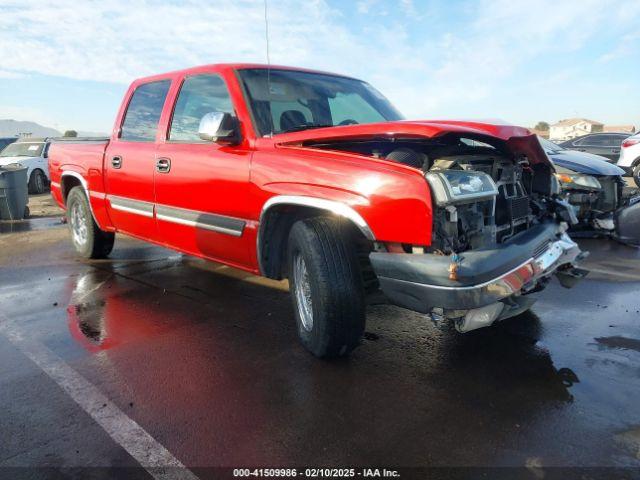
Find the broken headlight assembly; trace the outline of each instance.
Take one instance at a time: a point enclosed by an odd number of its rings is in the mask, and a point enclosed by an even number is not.
[[[432,170],[426,174],[426,178],[429,183],[438,206],[442,206],[460,203],[465,203],[493,199],[498,193],[498,189],[493,179],[489,175],[482,172],[463,170]]]
[[[563,189],[574,189],[601,190],[602,188],[601,184],[595,177],[588,175],[569,173],[556,173],[555,176]]]

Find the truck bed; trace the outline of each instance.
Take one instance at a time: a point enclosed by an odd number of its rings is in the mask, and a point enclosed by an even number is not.
[[[93,205],[95,195],[104,196],[105,190],[104,186],[103,169],[104,155],[110,139],[106,138],[90,137],[92,138],[81,138],[57,139],[52,142],[48,153],[51,181],[51,192],[53,197],[61,207],[65,208],[65,199],[68,192],[64,189],[67,182],[62,178],[72,172],[76,175],[70,175],[77,179],[79,174],[84,180],[86,190]]]

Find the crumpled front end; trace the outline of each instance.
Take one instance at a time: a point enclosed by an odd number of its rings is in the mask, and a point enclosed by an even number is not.
[[[559,174],[563,188],[563,193],[567,202],[573,207],[578,222],[572,226],[570,233],[575,238],[606,236],[630,245],[640,245],[640,196],[630,196],[625,193],[625,182],[620,176],[591,176],[574,174],[570,176]],[[562,182],[562,177],[570,178],[572,182]],[[575,183],[579,180],[580,184]]]
[[[630,200],[627,205],[617,210],[614,216],[614,238],[624,243],[640,247],[640,195]]]
[[[496,246],[474,250],[454,255],[444,255],[436,253],[408,254],[375,252],[370,255],[370,260],[379,281],[381,289],[393,304],[416,311],[453,319],[459,331],[464,332],[492,324],[496,320],[508,318],[525,310],[532,304],[532,300],[523,296],[541,290],[553,275],[557,276],[563,286],[569,288],[588,273],[575,266],[584,256],[578,246],[565,232],[567,226],[550,222],[533,227]]]

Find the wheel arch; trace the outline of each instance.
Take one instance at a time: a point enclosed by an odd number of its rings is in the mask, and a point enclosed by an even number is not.
[[[91,198],[86,179],[79,173],[74,171],[66,170],[62,172],[60,179],[60,192],[62,200],[65,205],[70,191],[73,187],[79,186],[83,189],[93,218],[97,225],[100,226],[100,223],[98,222],[91,203]]]
[[[325,215],[333,215],[343,218],[351,224],[364,240],[371,242],[376,240],[374,233],[361,215],[348,205],[344,203],[315,197],[281,195],[270,198],[265,204],[261,212],[257,240],[256,251],[260,273],[268,278],[283,279],[287,244],[289,232],[294,223],[302,219]]]

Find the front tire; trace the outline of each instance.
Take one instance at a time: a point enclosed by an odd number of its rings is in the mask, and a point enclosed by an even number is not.
[[[293,225],[289,236],[288,258],[290,290],[299,338],[303,345],[317,357],[330,357],[345,356],[357,347],[364,332],[365,324],[365,298],[362,277],[350,227],[344,220],[327,217],[317,217],[299,221]]]
[[[30,194],[41,194],[45,192],[46,186],[46,178],[44,174],[41,170],[37,169],[31,173],[28,184],[28,190]]]
[[[93,218],[87,198],[82,188],[78,186],[71,189],[68,195],[66,205],[66,210],[67,222],[71,231],[72,241],[76,251],[81,256],[88,259],[103,258],[109,255],[113,248],[115,236],[115,233],[102,231],[98,226]]]

